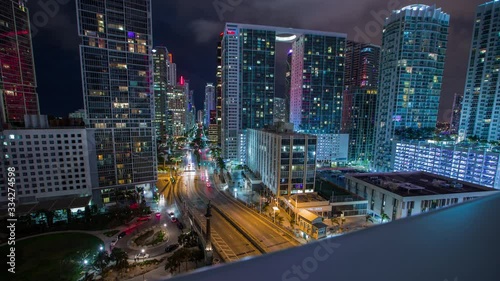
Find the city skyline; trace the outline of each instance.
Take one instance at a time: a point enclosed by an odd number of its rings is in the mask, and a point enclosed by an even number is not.
[[[242,18],[241,22],[276,25],[297,28],[303,28],[348,33],[348,39],[356,39],[356,30],[365,30],[369,23],[375,23],[380,34],[369,37],[375,45],[381,43],[381,24],[377,24],[380,17],[371,15],[387,15],[388,7],[386,2],[378,1],[369,5],[358,5],[349,8],[352,13],[363,16],[349,18],[341,17],[316,17],[306,20],[311,14],[308,8],[294,20],[284,19],[280,16],[272,17],[257,15],[260,11],[256,3],[244,3],[223,14],[223,21],[220,21],[216,10],[211,3],[194,3],[189,4],[178,2],[168,4],[170,8],[166,9],[166,3],[153,0],[153,23],[154,45],[165,46],[173,53],[180,68],[178,73],[191,80],[191,88],[194,89],[196,108],[202,108],[204,87],[207,82],[215,83],[216,57],[215,49],[219,33],[223,30],[224,22]],[[46,14],[48,19],[45,25],[34,23],[36,33],[33,41],[36,67],[51,68],[51,74],[43,72],[38,74],[39,86],[40,107],[43,114],[64,115],[83,107],[81,96],[80,75],[77,62],[78,62],[75,8],[71,2],[60,6],[52,17]],[[485,1],[465,2],[461,5],[453,5],[444,1],[418,1],[427,4],[435,3],[451,14],[450,43],[443,83],[442,100],[438,119],[447,121],[450,116],[454,92],[463,93],[468,55],[476,6]],[[285,6],[279,4],[271,5],[266,13],[271,13],[278,9],[284,13],[293,7],[298,7],[301,3],[295,2]],[[32,17],[45,11],[35,2],[28,2]],[[185,11],[190,8],[193,10],[190,17],[179,18],[177,11]],[[410,4],[409,1],[392,1],[400,7]],[[316,4],[326,9],[331,8],[333,4],[326,4],[320,1]],[[54,106],[54,100],[62,100],[66,106],[62,107]],[[161,16],[160,11],[172,11],[172,15],[168,17]],[[61,83],[55,83],[54,78],[63,76]],[[206,8],[206,17],[200,13],[201,7]],[[333,22],[332,18],[339,18],[339,22]],[[60,29],[56,34],[52,33],[56,28]],[[334,13],[342,9],[331,9]],[[255,16],[250,15],[252,11],[256,11]],[[206,32],[210,27],[212,32]],[[75,71],[65,71],[71,68]],[[36,55],[43,52],[43,56]],[[199,23],[205,22],[206,26]]]

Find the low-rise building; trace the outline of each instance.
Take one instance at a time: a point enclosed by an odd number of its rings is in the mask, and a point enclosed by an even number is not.
[[[96,179],[91,175],[96,175],[94,130],[82,128],[28,128],[24,129],[5,130],[0,133],[0,156],[2,160],[0,164],[0,206],[6,207],[8,202],[7,179],[12,177],[8,176],[8,167],[15,168],[15,181],[14,188],[16,192],[16,200],[19,206],[24,205],[34,206],[42,201],[60,199],[57,204],[52,204],[51,208],[55,206],[61,209],[83,207],[89,203],[92,193],[92,187],[97,185]],[[79,204],[74,205],[74,198],[84,197],[88,200],[78,200]],[[32,208],[26,208],[27,211],[37,211]]]
[[[392,220],[411,216],[471,200],[478,197],[487,196],[496,193],[497,190],[483,186],[453,179],[425,172],[395,172],[391,173],[372,173],[350,174],[346,174],[347,190],[368,200],[368,213],[376,218]]]
[[[247,166],[256,176],[260,178],[268,190],[277,197],[299,193],[310,192],[314,192],[316,165],[315,167],[317,138],[312,135],[301,134],[293,132],[293,125],[288,123],[276,123],[276,125],[268,129],[259,130],[253,129],[247,129]]]

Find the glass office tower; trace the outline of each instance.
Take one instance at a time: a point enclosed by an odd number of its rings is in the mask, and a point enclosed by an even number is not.
[[[154,79],[155,110],[155,135],[156,141],[166,141],[167,134],[166,130],[167,124],[168,109],[167,105],[168,101],[168,76],[169,68],[168,70],[169,59],[168,52],[167,48],[163,47],[156,47],[153,51]]]
[[[393,140],[401,139],[424,138],[432,136],[436,126],[448,36],[450,16],[435,6],[417,5],[411,5],[392,12],[385,22],[382,43],[380,67],[380,85],[377,100],[377,111],[374,156],[374,169],[381,172],[392,170],[390,166]]]
[[[97,179],[98,185],[94,187],[93,198],[96,203],[106,203],[116,201],[117,190],[135,190],[140,196],[152,189],[157,180],[156,153],[154,138],[154,112],[152,42],[151,11],[151,0],[109,0],[105,1],[77,0],[78,33],[81,39],[80,51],[82,70],[82,79],[84,98],[84,104],[88,121],[87,127],[95,130],[96,148],[98,171]]]
[[[295,129],[305,133],[340,133],[341,99],[343,83],[345,34],[268,26],[227,23],[222,39],[222,94],[223,98],[222,109],[222,151],[224,158],[240,163],[245,163],[246,153],[245,129],[259,129],[272,124],[275,93],[276,43],[282,42],[292,44],[291,95],[291,121],[296,125]]]
[[[24,122],[24,115],[39,115],[39,110],[38,97],[36,91],[36,81],[30,25],[29,14],[25,0],[2,0],[0,3],[0,128],[3,128],[8,123],[14,126],[23,126]]]
[[[500,141],[500,90],[499,86],[500,56],[500,2],[493,1],[478,6],[476,13],[476,19],[474,23],[474,29],[470,53],[466,84],[464,93],[459,132],[460,139],[476,136],[480,139],[490,141]]]
[[[380,46],[369,44],[354,42],[349,40],[347,43],[346,53],[345,92],[344,90],[343,104],[342,129],[344,133],[349,134],[349,139],[348,160],[354,162],[361,164],[366,163],[372,159],[373,147],[373,136],[375,129],[375,118],[376,102],[378,87]]]

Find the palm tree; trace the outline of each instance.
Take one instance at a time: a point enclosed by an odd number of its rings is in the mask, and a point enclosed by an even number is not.
[[[388,215],[384,213],[382,213],[381,216],[381,223],[383,223],[385,221],[390,221],[390,219]]]
[[[128,266],[128,256],[126,252],[119,248],[113,248],[113,249],[110,255],[110,259],[116,262],[116,267],[120,269]]]
[[[276,220],[278,224],[278,225],[282,225],[282,224],[284,220],[285,219],[281,216],[277,216],[276,219]]]
[[[343,227],[342,229],[343,224],[343,220],[339,217],[333,217],[330,219],[332,224],[334,224],[338,226],[340,232],[343,232]]]

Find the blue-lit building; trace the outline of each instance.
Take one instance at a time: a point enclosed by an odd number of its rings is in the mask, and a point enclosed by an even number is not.
[[[379,89],[377,97],[375,144],[373,169],[382,172],[389,171],[393,141],[403,138],[412,138],[408,131],[416,132],[419,136],[424,138],[432,136],[436,126],[448,37],[450,16],[435,6],[417,5],[411,5],[395,11],[385,20],[381,51]]]
[[[461,139],[474,136],[489,141],[500,141],[500,89],[499,85],[500,59],[500,38],[499,34],[500,18],[500,2],[496,1],[492,1],[481,5],[477,7],[472,41],[471,45],[469,61],[460,122],[459,135]]]
[[[500,147],[494,147],[488,144],[472,144],[448,142],[422,141],[402,141],[394,143],[391,165],[394,171],[424,171],[458,180],[477,184],[496,189],[500,189]]]

